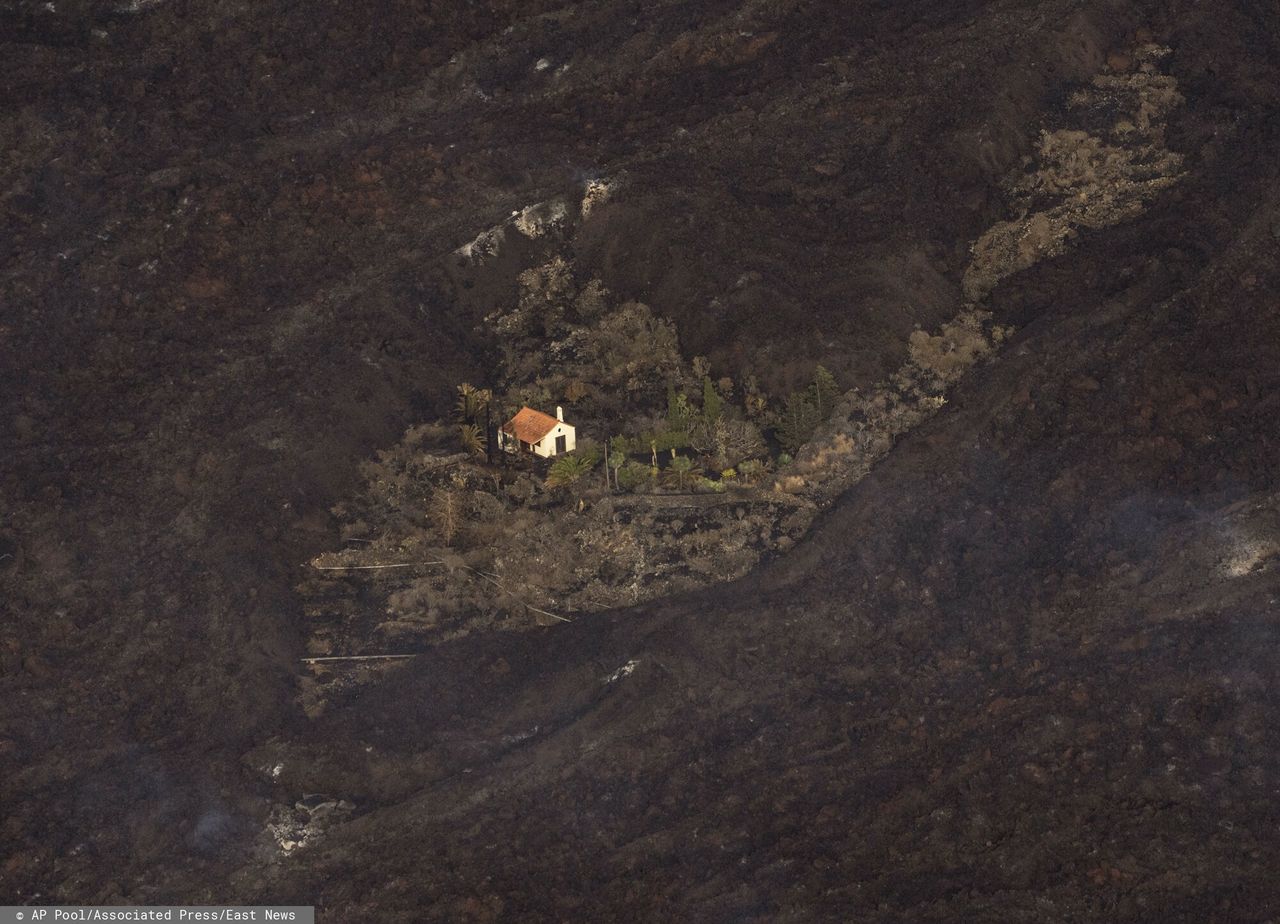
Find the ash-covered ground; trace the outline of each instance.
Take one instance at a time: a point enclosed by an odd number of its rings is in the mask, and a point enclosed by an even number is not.
[[[0,0],[0,898],[13,903],[295,902],[318,905],[322,920],[414,921],[1269,921],[1280,919],[1280,660],[1280,120],[1280,15],[1245,0],[992,0],[988,2],[311,2]],[[378,453],[398,453],[409,428],[450,415],[458,382],[487,382],[498,353],[484,319],[517,303],[520,274],[555,257],[620,303],[640,302],[677,332],[680,355],[780,399],[824,365],[846,393],[830,423],[774,487],[807,507],[803,522],[715,574],[714,567],[563,622],[428,638],[420,656],[333,684],[317,710],[306,685],[316,628],[306,569],[347,537],[341,515]],[[372,579],[346,602],[354,621],[385,617],[387,596]],[[528,207],[571,202],[574,220],[544,239]],[[699,521],[648,516],[683,541]]]

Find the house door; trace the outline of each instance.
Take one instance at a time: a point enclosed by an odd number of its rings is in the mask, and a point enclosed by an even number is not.
[[[555,450],[557,455],[566,453],[567,439],[565,435],[558,435],[555,440]]]

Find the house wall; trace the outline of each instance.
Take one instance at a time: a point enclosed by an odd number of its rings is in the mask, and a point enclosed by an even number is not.
[[[547,458],[555,455],[556,437],[562,435],[566,436],[566,453],[574,450],[576,446],[576,437],[575,428],[571,425],[561,422],[537,443],[534,447],[534,452],[541,457]]]
[[[571,425],[561,422],[533,447],[533,453],[546,459],[555,455],[555,442],[557,436],[562,435],[566,437],[566,452],[572,452],[576,447],[576,429]],[[498,435],[499,447],[507,451],[518,451],[522,448],[518,440],[499,430]]]

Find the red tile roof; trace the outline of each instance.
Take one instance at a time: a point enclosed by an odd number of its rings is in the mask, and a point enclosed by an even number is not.
[[[536,443],[553,430],[560,421],[556,418],[526,406],[521,409],[517,414],[502,427],[503,432],[512,435],[523,442],[531,444]]]

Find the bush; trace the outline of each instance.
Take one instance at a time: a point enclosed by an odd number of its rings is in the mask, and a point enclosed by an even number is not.
[[[590,440],[585,439],[577,443],[576,447],[572,455],[587,462],[592,468],[603,459],[603,447],[599,444]]]
[[[738,473],[746,484],[755,484],[762,478],[768,468],[765,463],[757,459],[749,459],[740,463],[738,467]]]
[[[651,435],[649,445],[658,452],[671,451],[685,448],[689,446],[689,438],[686,432],[675,430],[665,430]]]
[[[749,421],[721,418],[717,419],[713,427],[714,458],[717,466],[723,468],[731,468],[745,459],[764,453],[766,446],[758,428]]]
[[[628,461],[617,470],[616,477],[618,485],[622,490],[633,490],[649,481],[652,476],[650,467],[634,461]]]

